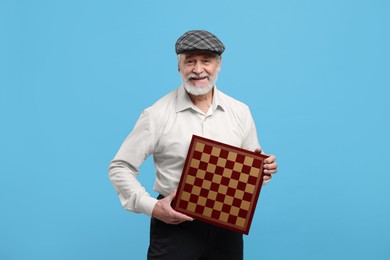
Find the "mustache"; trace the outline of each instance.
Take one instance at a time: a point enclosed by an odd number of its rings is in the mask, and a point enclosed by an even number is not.
[[[209,77],[209,74],[205,73],[202,73],[198,75],[199,74],[192,73],[191,74],[187,76],[188,81],[189,80],[193,79],[197,79]]]

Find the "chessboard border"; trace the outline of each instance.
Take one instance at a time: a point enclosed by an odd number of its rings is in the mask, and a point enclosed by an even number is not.
[[[190,159],[193,155],[195,145],[197,141],[214,146],[236,152],[240,154],[249,155],[254,156],[259,159],[263,162],[268,157],[267,155],[257,153],[210,139],[201,136],[193,135],[190,144],[189,148],[176,194],[176,196],[172,204],[173,209],[181,213],[185,214],[194,218],[195,219],[235,231],[248,235],[251,224],[255,210],[262,186],[263,182],[263,163],[260,168],[260,173],[258,187],[254,193],[252,202],[248,211],[249,216],[248,216],[246,224],[243,228],[240,228],[235,225],[231,224],[223,224],[220,220],[215,220],[215,221],[208,217],[206,217],[201,214],[190,211],[179,207],[183,190],[183,183],[188,174],[188,170]]]

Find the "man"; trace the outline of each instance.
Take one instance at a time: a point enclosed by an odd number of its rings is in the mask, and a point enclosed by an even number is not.
[[[194,134],[245,149],[261,153],[259,146],[255,125],[248,107],[244,104],[226,95],[217,89],[215,84],[221,67],[222,55],[225,48],[222,42],[214,35],[209,32],[197,30],[187,32],[176,41],[176,52],[178,56],[178,67],[182,80],[181,86],[156,102],[142,113],[133,130],[124,142],[110,165],[109,176],[118,194],[123,207],[129,211],[141,213],[151,216],[150,244],[147,259],[243,259],[243,241],[242,234],[195,220],[172,209],[171,203],[175,196],[175,191],[178,185],[191,139]],[[160,194],[158,199],[152,198],[137,180],[138,168],[150,154],[153,154],[156,171],[154,190]],[[267,183],[278,169],[275,156],[271,155],[265,160],[264,171],[264,179]]]

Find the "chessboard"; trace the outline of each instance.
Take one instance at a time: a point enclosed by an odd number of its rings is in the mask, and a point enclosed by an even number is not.
[[[175,199],[172,205],[175,210],[199,220],[242,233],[248,234],[262,185],[263,181],[263,160],[269,156],[259,154],[209,139],[194,135],[192,138],[180,181],[178,187]]]

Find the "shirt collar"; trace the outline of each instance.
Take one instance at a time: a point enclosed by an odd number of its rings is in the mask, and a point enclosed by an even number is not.
[[[178,90],[178,91],[176,107],[176,112],[180,112],[190,108],[195,110],[194,106],[183,85],[182,84]],[[214,86],[214,93],[213,97],[212,106],[213,111],[215,111],[219,108],[223,111],[225,111],[223,103],[221,99],[222,98],[216,86]]]

